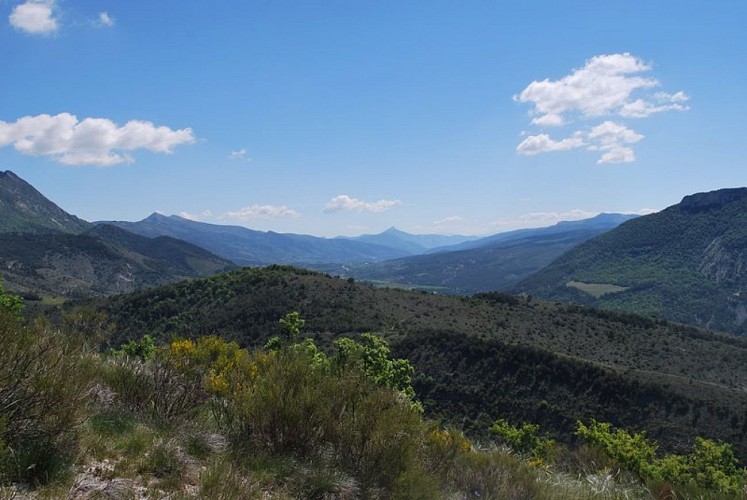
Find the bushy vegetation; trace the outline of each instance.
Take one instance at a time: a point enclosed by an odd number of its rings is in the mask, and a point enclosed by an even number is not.
[[[670,454],[662,456],[657,456],[657,444],[649,441],[643,433],[630,433],[623,429],[612,430],[611,424],[592,420],[588,426],[578,421],[576,434],[593,445],[598,447],[617,463],[643,480],[652,480],[665,481],[708,490],[713,490],[726,494],[737,494],[744,491],[746,475],[745,470],[734,456],[731,446],[727,444],[697,437],[689,455]]]
[[[62,475],[75,456],[79,427],[83,420],[82,405],[86,397],[87,381],[78,375],[85,367],[84,353],[60,333],[50,329],[41,322],[24,326],[19,315],[20,303],[17,298],[4,293],[0,285],[0,390],[0,483],[19,482],[34,484],[45,483]]]
[[[743,485],[743,475],[728,445],[698,438],[690,455],[646,456],[645,439],[614,431],[606,424],[579,425],[578,434],[600,451],[590,455],[555,443],[532,424],[511,425],[504,417],[495,421],[490,429],[495,439],[512,449],[474,443],[456,428],[425,419],[421,405],[414,398],[411,362],[393,357],[387,341],[372,334],[336,339],[325,352],[301,331],[305,323],[298,313],[285,314],[279,323],[282,336],[264,348],[249,349],[219,337],[176,338],[159,346],[146,336],[98,354],[90,343],[110,328],[107,319],[90,310],[67,316],[59,329],[42,322],[25,326],[11,297],[0,314],[0,335],[7,348],[0,352],[0,484],[0,496],[23,485],[37,489],[43,496],[74,497],[197,496],[207,498],[258,498],[270,495],[291,498],[592,498],[649,498],[654,479],[669,490],[736,494]],[[608,464],[616,464],[626,474],[610,480]],[[608,461],[600,468],[593,459],[607,453]],[[636,456],[636,450],[644,452],[643,462]]]
[[[200,336],[217,335],[247,348],[265,345],[270,337],[286,338],[277,319],[296,308],[305,321],[303,339],[312,338],[320,349],[331,351],[336,338],[347,337],[360,341],[362,332],[371,332],[388,341],[395,357],[407,359],[416,369],[413,385],[428,413],[464,430],[472,437],[484,438],[497,415],[514,422],[534,421],[557,440],[568,440],[578,419],[597,418],[625,428],[644,429],[667,451],[684,452],[693,433],[732,444],[739,458],[747,456],[747,395],[740,389],[747,384],[747,340],[641,316],[574,305],[553,304],[525,297],[489,293],[467,299],[383,289],[286,266],[240,270],[207,279],[195,280],[99,301],[92,304],[109,315],[119,328],[107,338],[112,348],[150,334],[157,343],[167,342],[175,335],[197,340]]]

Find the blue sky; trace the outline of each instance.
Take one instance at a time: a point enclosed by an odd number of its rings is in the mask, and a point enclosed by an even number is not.
[[[541,226],[604,212],[645,212],[677,203],[685,194],[747,184],[745,169],[747,50],[747,1],[508,2],[402,1],[150,1],[0,0],[0,169],[16,172],[64,209],[88,220],[139,220],[154,211],[258,229],[329,236],[377,232],[392,226],[415,233],[490,234],[521,227]]]

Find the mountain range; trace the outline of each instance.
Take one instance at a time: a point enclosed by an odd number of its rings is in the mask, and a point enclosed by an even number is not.
[[[239,265],[265,265],[275,263],[307,264],[341,262],[363,262],[390,259],[409,255],[407,250],[353,239],[333,238],[323,238],[306,235],[258,231],[239,226],[217,225],[190,220],[174,215],[168,216],[155,213],[138,222],[116,221],[97,222],[112,225],[146,237],[169,236],[192,243]]]
[[[399,286],[453,294],[467,294],[497,290],[653,316],[743,335],[747,330],[747,188],[725,189],[685,196],[680,203],[655,214],[640,216],[607,213],[583,221],[564,222],[545,228],[517,230],[481,238],[459,236],[413,235],[391,228],[379,234],[347,238],[318,238],[313,236],[255,231],[243,227],[214,225],[155,213],[140,222],[86,222],[64,211],[15,174],[0,171],[0,272],[10,290],[32,296],[82,297],[123,292],[189,278],[208,276],[242,265],[287,263],[390,286]]]
[[[7,288],[28,297],[40,298],[45,297],[78,298],[94,295],[118,293],[193,277],[208,276],[234,268],[234,264],[192,244],[169,237],[147,238],[107,225],[96,226],[67,213],[45,197],[30,185],[10,171],[0,172],[0,272]]]
[[[661,211],[626,222],[615,229],[588,241],[570,250],[542,270],[512,287],[512,292],[531,294],[545,299],[577,303],[659,317],[743,335],[747,333],[747,188],[733,188],[685,196],[680,203]]]
[[[366,234],[355,237],[339,237],[351,240],[381,245],[402,250],[407,252],[411,255],[417,255],[466,242],[478,240],[482,238],[475,236],[451,235],[427,234],[412,234],[399,230],[393,226],[388,229],[378,234]]]
[[[538,271],[568,250],[593,237],[617,227],[621,223],[636,217],[630,214],[601,214],[593,218],[577,221],[561,222],[549,227],[517,230],[431,249],[425,254],[390,260],[356,265],[318,267],[325,271],[373,282],[452,294],[464,294],[505,289]]]

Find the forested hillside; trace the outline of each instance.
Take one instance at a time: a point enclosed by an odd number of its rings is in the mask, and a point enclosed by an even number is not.
[[[668,449],[682,449],[694,433],[726,440],[747,457],[747,397],[742,389],[747,386],[747,341],[643,317],[549,303],[495,293],[468,298],[442,297],[428,294],[376,288],[299,269],[275,266],[262,269],[249,269],[97,301],[91,304],[108,314],[118,327],[110,342],[114,346],[148,333],[163,341],[172,337],[217,334],[247,346],[263,344],[269,336],[280,332],[277,320],[289,311],[298,310],[306,320],[305,334],[325,347],[341,334],[377,333],[389,340],[396,353],[411,360],[416,369],[416,387],[428,410],[479,433],[496,411],[520,420],[540,420],[561,436],[579,416],[590,415],[635,429],[646,429]]]
[[[592,305],[604,308],[650,315],[742,335],[747,333],[747,210],[747,188],[721,190],[687,196],[681,202],[662,211],[630,221],[571,250],[544,269],[512,288],[514,292],[531,294],[548,299]]]

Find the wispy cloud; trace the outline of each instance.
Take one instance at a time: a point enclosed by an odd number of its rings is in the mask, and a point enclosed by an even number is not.
[[[630,145],[641,140],[643,136],[609,117],[642,119],[666,111],[683,111],[690,109],[684,104],[690,99],[682,90],[673,94],[665,92],[650,93],[651,88],[660,87],[660,82],[654,78],[642,75],[651,71],[651,65],[628,53],[595,56],[588,60],[584,66],[557,80],[534,81],[514,97],[515,101],[532,105],[531,124],[542,128],[561,127],[580,122],[587,124],[585,128],[574,131],[564,138],[554,139],[545,133],[529,135],[517,147],[518,154],[527,155],[581,148],[591,151],[603,151],[597,163],[627,163],[635,160],[635,154]]]
[[[20,153],[31,156],[47,156],[62,164],[106,166],[135,161],[128,152],[141,149],[157,153],[170,153],[177,145],[195,142],[195,137],[191,128],[175,130],[146,121],[132,120],[121,126],[108,119],[100,118],[86,118],[81,121],[74,115],[69,113],[61,113],[53,116],[46,114],[22,117],[14,122],[5,122],[0,119],[0,147],[12,145]]]
[[[110,16],[108,12],[100,12],[96,21],[94,22],[94,26],[101,28],[109,27],[113,27],[115,24],[115,19]]]
[[[551,139],[549,135],[544,134],[529,136],[517,146],[517,150],[520,154],[527,155],[531,155],[554,151],[564,151],[584,146],[585,142],[580,134],[558,141]]]
[[[384,199],[372,202],[368,202],[351,197],[347,195],[340,195],[331,199],[325,206],[323,210],[324,213],[331,213],[345,210],[350,211],[376,213],[383,212],[401,204],[401,200],[388,200]]]
[[[247,150],[243,148],[240,149],[235,151],[231,151],[228,156],[228,159],[233,160],[249,160],[249,158],[247,158]]]
[[[27,1],[14,7],[9,17],[9,21],[12,26],[17,29],[24,32],[35,35],[48,35],[57,31],[59,26],[54,14],[55,3],[54,0],[27,0]]]
[[[198,214],[193,214],[186,212],[180,212],[178,215],[183,218],[194,221],[198,221],[212,218],[213,214],[210,210],[205,210]]]
[[[453,215],[455,216],[449,216],[439,220],[434,221],[433,224],[437,226],[442,225],[446,225],[460,223],[464,221],[464,218],[459,216]]]
[[[236,211],[229,211],[216,217],[220,220],[228,220],[247,221],[259,219],[275,219],[280,218],[299,217],[299,213],[285,205],[262,205],[256,204],[244,207]]]

